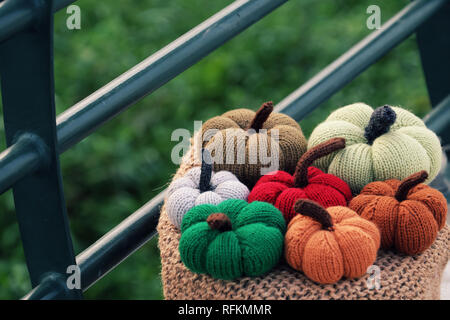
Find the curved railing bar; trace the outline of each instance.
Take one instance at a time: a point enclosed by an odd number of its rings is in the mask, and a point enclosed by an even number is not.
[[[80,141],[104,123],[146,95],[152,92],[194,64],[251,25],[288,0],[240,0],[234,2],[190,31],[185,34],[92,94],[64,112],[57,119],[57,136],[59,153],[63,152]],[[33,152],[33,145],[22,151],[30,156],[28,162],[22,161],[20,154],[13,152],[16,148],[12,146],[4,151],[0,156],[0,194],[6,190],[22,177],[34,171],[37,166],[29,166],[28,163],[40,163],[39,155]],[[70,3],[69,0],[61,1],[57,4]],[[0,22],[2,12],[0,6]]]
[[[40,1],[14,0],[6,0],[0,3],[0,43],[16,33],[32,25],[33,21],[37,20],[39,13],[39,7]],[[76,1],[77,0],[54,0],[54,12],[58,11],[63,8]]]
[[[407,6],[384,24],[380,29],[373,32],[320,72],[311,79],[280,102],[275,109],[275,111],[285,113],[297,119],[302,119],[319,105],[338,91],[362,72],[413,33],[421,25],[442,7],[449,0],[416,0],[407,5]]]
[[[225,30],[232,33],[239,31],[234,28],[229,29],[231,23],[239,25],[239,19],[235,18],[227,22],[216,16],[225,12],[234,14],[246,12],[246,18],[251,14],[259,13],[258,19],[267,13],[268,8],[262,9],[262,5],[270,2],[273,9],[285,1],[265,1],[257,1],[258,7],[246,7],[242,12],[233,7],[228,7],[133,68],[69,109],[57,118],[57,132],[59,152],[63,152],[85,137],[109,119],[126,108],[132,103],[159,87],[172,78],[183,71],[188,66],[180,66],[185,55],[195,49],[205,51],[195,54],[195,59],[201,59],[202,54],[206,55],[212,47],[215,40],[209,36],[213,33],[220,33],[224,39],[232,36],[224,34]],[[276,112],[283,112],[299,120],[355,77],[377,59],[387,53],[418,27],[448,0],[418,0],[408,5],[398,14],[389,20],[382,29],[375,31],[313,78],[279,103],[276,107]],[[2,175],[4,163],[0,157],[0,186],[10,186],[17,181]],[[25,174],[32,172],[32,168],[18,162],[12,168]],[[207,29],[209,34],[207,38],[210,43],[199,46],[198,42],[200,33],[204,39]],[[168,67],[163,52],[176,62],[177,67]],[[237,1],[241,5],[248,5],[248,1]],[[6,150],[2,155],[6,155],[12,150]],[[194,61],[190,60],[186,62],[191,65]],[[241,25],[238,30],[245,29]],[[402,32],[403,27],[408,30]],[[196,37],[194,30],[198,33]]]

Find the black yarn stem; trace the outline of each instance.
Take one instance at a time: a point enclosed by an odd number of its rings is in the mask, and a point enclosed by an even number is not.
[[[202,149],[202,158],[201,171],[199,185],[199,189],[201,193],[211,190],[211,186],[210,184],[212,173],[212,164],[209,152],[205,149]],[[207,161],[205,161],[205,157],[208,157]]]
[[[386,105],[376,108],[371,117],[367,126],[366,126],[364,135],[367,140],[368,144],[372,144],[376,138],[388,132],[390,128],[394,123],[396,119],[396,113],[390,106]]]

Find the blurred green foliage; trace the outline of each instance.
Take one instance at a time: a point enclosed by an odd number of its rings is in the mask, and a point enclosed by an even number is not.
[[[193,120],[204,120],[235,107],[244,106],[256,109],[263,101],[270,100],[277,102],[301,85],[370,32],[366,26],[366,8],[372,4],[380,5],[383,23],[409,2],[408,1],[312,0],[292,0],[185,72],[110,122],[66,153],[61,158],[65,192],[75,249],[79,253],[155,195],[168,183],[177,166],[170,161],[171,148],[178,142],[170,142],[171,132],[178,127],[193,130]],[[171,1],[159,0],[111,1],[78,0],[82,16],[82,30],[70,30],[66,28],[67,15],[64,10],[57,13],[54,30],[56,98],[57,114],[65,110],[227,5],[230,1],[181,0]],[[401,105],[422,116],[430,109],[415,39],[411,37],[335,95],[300,123],[308,136],[316,124],[325,119],[332,109],[358,101],[363,101],[373,106],[384,104]],[[162,299],[157,239],[153,239],[85,293],[85,298]],[[15,220],[12,194],[11,190],[0,197],[0,299],[21,298],[30,288],[18,227]],[[1,130],[0,145],[4,150],[4,134]]]

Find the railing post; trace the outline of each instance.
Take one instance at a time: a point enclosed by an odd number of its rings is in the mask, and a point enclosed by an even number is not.
[[[447,1],[438,12],[417,30],[417,39],[424,73],[431,103],[433,107],[437,106],[450,92],[450,87],[448,79],[450,72],[450,9],[450,1]]]
[[[53,0],[42,1],[28,1],[28,5],[35,5],[37,19],[31,27],[11,37],[0,45],[0,72],[5,130],[8,147],[22,136],[31,134],[39,140],[39,169],[18,181],[13,187],[14,201],[26,259],[33,288],[50,274],[67,279],[67,266],[76,265],[66,210],[56,143],[56,126],[54,98],[53,51]],[[81,298],[81,290],[73,289],[66,292],[62,298]]]
[[[419,48],[421,59],[429,96],[431,104],[433,108],[440,106],[440,111],[435,113],[433,117],[437,118],[444,113],[446,108],[448,108],[448,96],[450,93],[450,87],[448,79],[450,72],[450,4],[449,0],[445,5],[430,19],[417,30],[417,41]],[[445,146],[450,145],[450,134],[448,131],[440,132],[441,143]],[[450,157],[450,150],[447,150],[446,155]],[[444,122],[445,117],[439,121]],[[443,101],[447,96],[447,102]]]

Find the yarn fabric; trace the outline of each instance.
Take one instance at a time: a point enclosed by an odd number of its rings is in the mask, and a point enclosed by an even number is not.
[[[258,276],[271,270],[278,262],[282,254],[285,229],[285,223],[280,211],[268,203],[260,202],[254,202],[249,204],[243,200],[235,199],[228,199],[217,205],[204,204],[196,206],[187,212],[182,221],[179,248],[181,260],[187,268],[196,273],[206,273],[215,278],[227,280],[235,279],[244,276]]]
[[[365,185],[371,182],[392,179],[401,180],[416,172],[423,170],[427,171],[429,175],[425,183],[431,182],[440,170],[442,154],[441,146],[438,138],[435,133],[427,129],[423,121],[407,110],[397,107],[383,106],[378,108],[374,111],[371,107],[363,103],[356,103],[336,110],[322,123],[313,130],[308,142],[309,149],[333,137],[342,137],[346,139],[346,148],[330,155],[317,160],[314,165],[327,172],[335,175],[347,182],[355,195],[359,193]]]
[[[297,200],[304,198],[314,200],[324,207],[337,206],[346,206],[352,197],[352,192],[346,182],[331,174],[324,173],[320,169],[310,166],[316,159],[327,155],[337,150],[345,148],[345,139],[341,138],[333,138],[307,151],[298,161],[294,175],[288,173],[283,171],[277,171],[263,176],[258,181],[248,196],[248,201],[264,201],[272,204],[280,210],[288,223],[297,213],[294,209],[294,205]]]
[[[200,141],[196,144],[209,150],[214,159],[214,171],[224,170],[232,172],[245,184],[251,188],[261,175],[278,169],[293,173],[297,160],[306,150],[306,140],[298,123],[287,115],[273,112],[273,102],[265,102],[257,112],[247,109],[238,109],[227,112],[220,116],[212,118],[205,122],[202,127],[202,134],[197,137]]]
[[[181,261],[179,251],[180,230],[173,225],[168,218],[166,201],[162,208],[157,228],[158,234],[158,246],[161,258],[161,279],[164,299],[241,300],[258,300],[262,299],[277,300],[302,300],[343,299],[347,300],[366,299],[394,300],[403,299],[439,299],[442,274],[450,256],[450,229],[447,225],[438,233],[438,237],[431,247],[420,255],[410,256],[396,253],[389,249],[380,249],[374,265],[379,268],[379,287],[372,287],[367,285],[373,283],[373,273],[369,272],[359,278],[343,279],[333,284],[319,284],[309,279],[301,272],[295,270],[285,263],[284,258],[269,272],[257,277],[244,277],[233,280],[222,280],[216,279],[207,274],[200,274],[190,271]],[[192,146],[185,156],[173,179],[174,180],[184,176],[188,170],[195,166],[194,148]]]
[[[335,283],[343,277],[350,278],[360,277],[366,273],[368,267],[375,261],[380,243],[380,234],[375,224],[358,216],[356,212],[346,207],[337,206],[326,209],[311,200],[301,199],[295,203],[295,210],[300,214],[294,217],[289,224],[285,238],[285,257],[288,264],[296,270],[303,271],[306,276],[316,282],[322,284]]]
[[[439,231],[445,226],[447,213],[447,201],[441,192],[422,183],[426,180],[428,175],[424,170],[410,176],[402,181],[392,179],[392,180],[373,182],[364,187],[360,194],[350,202],[349,206],[364,218],[374,222],[381,231],[381,245],[384,249],[393,247],[400,252],[411,255],[422,253],[432,245],[436,238]]]
[[[205,157],[202,157],[202,163],[201,167],[193,167],[182,177],[173,181],[170,185],[167,192],[166,199],[167,210],[169,218],[176,227],[180,228],[181,223],[184,216],[190,209],[197,205],[204,204],[218,204],[227,199],[238,199],[247,200],[249,189],[242,183],[238,180],[236,176],[229,172],[225,171],[213,172],[210,159],[205,162]]]

